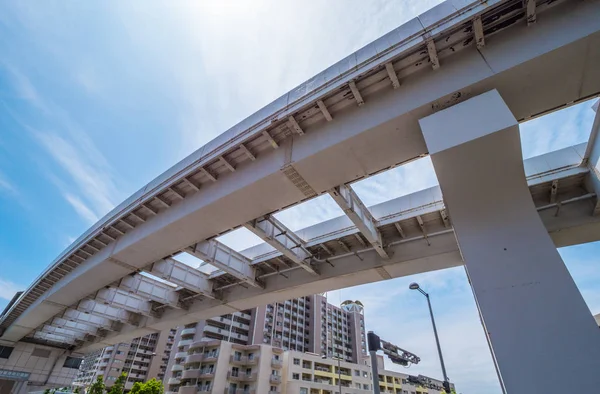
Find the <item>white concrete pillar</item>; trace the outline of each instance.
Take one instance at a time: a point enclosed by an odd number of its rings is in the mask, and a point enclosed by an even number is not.
[[[452,222],[483,322],[503,388],[507,393],[559,393],[565,386],[572,393],[596,392],[600,386],[600,332],[589,310],[536,212],[525,180],[518,124],[498,92],[494,90],[419,120]]]

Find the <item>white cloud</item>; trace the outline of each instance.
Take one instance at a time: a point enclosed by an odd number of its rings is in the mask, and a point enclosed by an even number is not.
[[[15,67],[5,62],[4,67],[10,71],[14,87],[20,96],[40,111],[45,118],[48,129],[42,130],[36,130],[24,125],[53,159],[58,164],[62,167],[68,177],[60,177],[55,173],[47,173],[48,177],[61,188],[65,198],[83,219],[92,223],[93,218],[97,219],[110,211],[122,197],[115,184],[114,172],[102,153],[98,150],[90,136],[75,123],[67,112],[42,95],[30,80]],[[4,182],[5,188],[8,183]],[[53,127],[56,131],[51,131]]]
[[[10,301],[13,297],[18,291],[24,290],[24,287],[18,285],[10,281],[0,278],[0,299],[2,299]]]
[[[89,208],[77,197],[71,194],[65,193],[64,197],[80,216],[84,219],[91,225],[98,221],[98,216]]]
[[[14,185],[1,173],[0,174],[0,193],[5,192],[13,196],[18,194],[18,191]]]

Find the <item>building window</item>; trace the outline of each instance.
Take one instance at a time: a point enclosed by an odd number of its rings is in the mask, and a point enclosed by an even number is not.
[[[360,376],[360,371],[358,370],[354,370],[354,372],[355,376],[361,377]]]
[[[14,347],[4,346],[0,346],[0,358],[8,359],[14,349]]]
[[[294,358],[293,363],[295,365],[300,365],[300,359],[296,358]]]
[[[65,362],[63,366],[64,368],[79,369],[79,367],[83,359],[74,357],[67,356]]]
[[[308,388],[302,387],[301,386],[299,393],[300,394],[308,394]]]
[[[295,380],[300,380],[299,373],[293,373],[292,375],[292,379]]]

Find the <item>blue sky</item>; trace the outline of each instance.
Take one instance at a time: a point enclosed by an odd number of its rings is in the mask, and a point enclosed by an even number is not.
[[[70,3],[48,1],[43,3],[6,2],[0,15],[0,255],[0,309],[16,291],[25,287],[72,241],[119,202],[204,143],[296,85],[369,42],[434,5],[437,0],[408,0],[399,2],[344,0],[287,2],[265,1],[207,1],[197,4],[156,2],[137,8],[134,3],[94,1]],[[409,372],[440,376],[424,298],[407,291],[407,283],[417,280],[432,293],[450,376],[463,393],[500,393],[472,296],[462,268],[447,270],[329,293],[332,303],[347,298],[360,298],[366,305],[367,326],[378,330],[381,335],[419,354],[424,362]],[[587,140],[594,115],[588,102],[521,125],[525,158]],[[437,184],[429,159],[425,158],[355,185],[358,194],[369,205]],[[598,258],[600,245],[590,244],[560,250],[593,313],[600,313]],[[293,230],[341,214],[336,205],[326,196],[277,215]],[[223,237],[223,241],[240,250],[257,240],[242,231]]]

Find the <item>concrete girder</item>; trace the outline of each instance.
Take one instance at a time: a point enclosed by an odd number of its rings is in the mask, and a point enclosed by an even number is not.
[[[216,267],[217,268],[226,272],[248,284],[254,287],[262,287],[260,283],[256,280],[256,272],[255,268],[251,266],[251,261],[240,253],[214,239],[200,242],[189,248],[185,251]]]
[[[194,292],[210,298],[218,298],[213,292],[213,285],[206,274],[190,266],[171,258],[167,258],[153,263],[148,270],[148,272],[163,279],[178,285]]]
[[[385,259],[390,258],[384,248],[381,236],[378,230],[376,221],[366,206],[362,202],[349,185],[341,185],[329,191],[329,194],[374,248],[381,257]]]
[[[310,263],[312,256],[305,246],[306,242],[273,216],[271,215],[266,215],[245,224],[245,227],[284,255],[302,268],[314,275],[318,274],[315,269]]]
[[[126,276],[119,282],[119,287],[147,299],[176,308],[183,308],[179,300],[179,294],[176,292],[174,287],[143,275],[136,274],[134,275]]]
[[[597,325],[567,269],[532,200],[525,175],[518,122],[497,90],[492,90],[424,118],[419,121],[443,195],[444,201],[452,217],[452,223],[496,367],[503,392],[536,392],[539,379],[544,379],[549,388],[562,384],[562,376],[546,372],[565,367],[563,355],[570,355],[565,375],[579,374],[595,378],[573,381],[570,392],[593,392],[600,382],[596,372],[600,367],[600,338]],[[497,185],[503,185],[499,193]]]
[[[141,296],[118,288],[110,287],[108,288],[102,289],[97,292],[95,299],[100,302],[123,309],[130,312],[148,316],[154,316],[155,314],[152,309],[152,306],[150,302]]]

